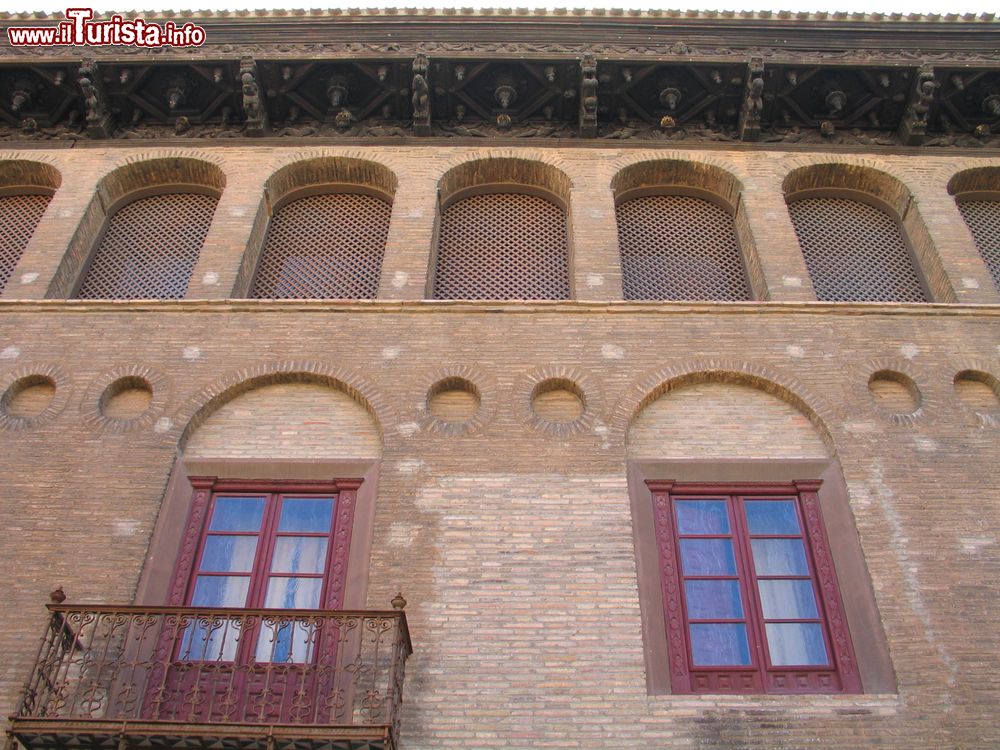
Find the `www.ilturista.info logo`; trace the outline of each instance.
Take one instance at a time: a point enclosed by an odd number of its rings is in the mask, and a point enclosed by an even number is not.
[[[87,45],[95,46],[118,45],[152,48],[166,46],[179,47],[200,46],[204,44],[206,37],[205,29],[192,23],[177,24],[168,20],[162,24],[146,21],[140,18],[126,19],[119,15],[112,15],[109,20],[93,21],[94,11],[89,8],[68,8],[65,13],[68,20],[53,26],[38,27],[34,26],[8,27],[7,34],[11,46],[54,46]]]

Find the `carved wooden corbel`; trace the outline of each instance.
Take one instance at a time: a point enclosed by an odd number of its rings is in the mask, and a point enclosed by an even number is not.
[[[579,129],[581,137],[596,137],[598,133],[597,121],[598,101],[598,90],[597,67],[596,58],[592,55],[585,55],[581,61],[581,90],[579,114]]]
[[[415,134],[419,136],[427,136],[431,134],[431,115],[429,77],[429,62],[427,56],[422,53],[418,53],[413,62],[412,100],[413,112],[413,126]]]
[[[114,129],[107,95],[104,88],[102,75],[94,58],[88,58],[83,60],[80,66],[77,79],[82,92],[85,106],[86,132],[90,137],[103,139],[111,137]]]
[[[240,65],[240,83],[242,95],[242,103],[246,121],[245,134],[252,136],[260,136],[268,134],[270,130],[269,120],[264,98],[261,93],[258,77],[256,61],[251,57],[242,57]]]
[[[746,94],[741,108],[738,125],[739,139],[745,141],[758,141],[761,136],[761,119],[763,108],[763,96],[765,84],[764,75],[764,66],[761,58],[753,58],[748,65],[745,90]]]
[[[922,65],[917,71],[909,102],[900,123],[899,130],[900,139],[904,145],[915,146],[923,143],[928,125],[929,114],[937,84],[935,80],[933,67],[929,65]]]

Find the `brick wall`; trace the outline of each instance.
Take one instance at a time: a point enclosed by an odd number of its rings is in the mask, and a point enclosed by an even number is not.
[[[945,187],[953,172],[997,159],[894,156],[865,159],[896,176],[913,191],[958,301],[980,305],[809,304],[812,294],[784,207],[780,181],[791,168],[841,155],[700,151],[673,153],[725,165],[743,182],[746,223],[755,236],[762,278],[776,304],[616,304],[610,180],[621,166],[659,154],[608,149],[517,150],[525,158],[543,157],[570,177],[575,270],[589,294],[567,303],[421,303],[424,290],[438,176],[482,150],[462,148],[352,150],[389,166],[399,179],[379,302],[227,302],[269,173],[300,154],[295,149],[221,147],[188,152],[209,156],[227,175],[223,197],[185,302],[71,303],[43,299],[100,178],[141,148],[41,152],[64,179],[0,302],[0,389],[31,373],[48,373],[57,387],[51,406],[29,421],[0,417],[5,451],[0,470],[7,605],[0,614],[0,705],[11,712],[40,636],[47,592],[63,584],[72,602],[129,602],[133,597],[177,451],[272,457],[381,451],[367,597],[369,607],[384,607],[399,589],[406,595],[415,651],[408,666],[402,729],[404,748],[808,747],[989,748],[1000,743],[994,712],[997,699],[1000,493],[1000,403],[963,402],[952,381],[965,370],[1000,376],[1000,300],[963,224],[938,231],[956,212]],[[626,470],[629,446],[646,458],[681,456],[832,456],[840,463],[899,691],[853,696],[649,696],[646,689],[643,634]],[[480,413],[464,432],[432,429],[425,406],[433,385],[460,372],[479,389]],[[95,416],[103,389],[123,373],[141,370],[154,388],[148,413],[128,424]],[[576,422],[552,424],[532,418],[531,395],[546,377],[572,381],[584,396],[584,412]],[[906,375],[919,391],[919,409],[903,416],[876,400],[867,383],[884,369]],[[683,450],[676,435],[691,420],[712,426],[719,439],[691,436]],[[602,199],[581,215],[575,196],[591,186]],[[277,425],[284,435],[277,445],[253,425]]]

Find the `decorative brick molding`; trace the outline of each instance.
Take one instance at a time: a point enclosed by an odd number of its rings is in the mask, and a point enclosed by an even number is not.
[[[72,386],[70,380],[58,364],[47,362],[26,363],[0,376],[0,425],[0,429],[21,430],[32,428],[51,420],[61,412],[68,402],[72,393]],[[7,413],[5,408],[9,389],[20,381],[37,380],[38,384],[52,382],[56,388],[53,398],[44,410],[33,416],[20,417]],[[34,383],[28,383],[29,387]]]
[[[392,174],[392,185],[380,186],[372,185],[393,194],[397,185],[397,177],[400,167],[387,151],[375,149],[347,148],[302,148],[291,152],[283,151],[276,153],[268,165],[269,174],[266,180],[268,184],[284,169],[296,168],[314,160],[351,160],[370,163],[383,168]]]
[[[668,392],[685,386],[708,382],[728,383],[753,387],[777,397],[799,410],[816,428],[831,454],[836,455],[835,444],[828,425],[839,421],[838,414],[825,400],[799,381],[762,364],[729,359],[703,359],[658,369],[636,379],[618,400],[611,413],[610,430],[615,439],[624,443],[627,432],[632,423],[647,406]]]
[[[798,157],[787,162],[788,170],[780,182],[786,198],[794,197],[796,193],[813,190],[850,190],[876,197],[893,208],[901,221],[913,196],[903,178],[892,173],[892,168],[887,162],[866,157],[836,156],[824,154],[813,157]]]
[[[151,427],[163,412],[169,399],[171,385],[165,375],[144,364],[130,364],[117,367],[98,376],[86,388],[79,408],[84,422],[95,431],[129,432]],[[151,393],[151,400],[147,408],[143,413],[132,419],[117,419],[109,417],[103,411],[107,390],[121,380],[145,383]]]
[[[528,429],[543,431],[558,438],[592,431],[598,416],[604,408],[604,399],[602,390],[597,382],[580,369],[555,365],[534,370],[520,377],[513,389],[514,410],[517,417]],[[582,403],[582,412],[575,420],[564,422],[558,422],[542,418],[533,411],[532,402],[537,387],[547,381],[554,381],[577,395]]]
[[[418,421],[422,429],[439,434],[454,436],[474,434],[480,431],[495,418],[499,400],[499,390],[496,378],[481,369],[468,365],[457,365],[440,368],[428,376],[416,381],[420,383],[427,383],[427,390],[423,409]],[[456,422],[442,419],[430,413],[428,406],[435,387],[449,381],[464,382],[473,387],[473,393],[479,398],[479,405],[474,415],[466,422]]]
[[[882,419],[897,425],[910,426],[934,413],[939,405],[926,374],[909,360],[897,357],[885,357],[874,359],[856,369],[851,378],[851,386],[860,402],[870,404],[873,411]],[[918,404],[912,413],[900,413],[887,409],[878,403],[869,388],[869,382],[876,373],[886,373],[891,380],[893,373],[898,373],[911,381],[916,390],[915,397]]]
[[[201,389],[178,410],[170,427],[170,433],[178,438],[179,450],[183,450],[193,432],[221,407],[238,396],[260,387],[281,383],[297,382],[321,384],[342,391],[361,405],[373,418],[380,436],[398,421],[394,411],[369,379],[356,370],[344,368],[322,362],[302,360],[286,360],[237,370]]]
[[[949,193],[953,195],[972,190],[989,190],[1000,191],[1000,177],[997,176],[1000,171],[1000,158],[967,158],[957,159],[938,165],[932,174],[934,183],[945,183]],[[982,177],[992,178],[989,184],[977,184]]]

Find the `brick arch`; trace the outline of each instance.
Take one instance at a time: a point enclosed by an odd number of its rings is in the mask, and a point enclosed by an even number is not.
[[[51,195],[62,185],[62,173],[48,160],[41,160],[33,157],[28,158],[20,154],[11,154],[9,159],[0,152],[0,190],[10,193],[15,192],[41,193]]]
[[[210,163],[222,169],[226,163],[224,157],[216,153],[194,149],[174,148],[164,148],[162,149],[153,149],[130,154],[113,163],[112,171],[121,168],[147,161],[154,161],[160,159],[188,159]]]
[[[265,182],[271,201],[279,201],[284,192],[320,182],[350,184],[369,187],[384,192],[391,200],[398,186],[398,165],[381,153],[359,149],[305,149],[289,154],[282,154],[269,165],[270,172]]]
[[[217,410],[239,396],[261,387],[284,383],[310,383],[323,385],[345,393],[365,409],[372,418],[380,438],[384,437],[387,426],[395,424],[396,420],[389,405],[370,382],[356,371],[319,362],[299,361],[283,361],[237,370],[203,388],[187,400],[177,413],[170,428],[177,436],[179,451],[183,451],[192,434]]]
[[[633,383],[619,399],[611,413],[610,428],[614,438],[624,444],[629,428],[644,409],[666,393],[689,385],[712,382],[749,386],[774,396],[792,406],[809,419],[832,456],[836,455],[835,443],[828,425],[836,421],[836,412],[820,396],[796,379],[776,371],[766,365],[736,360],[712,359],[701,360],[659,369],[642,376]]]
[[[980,164],[951,173],[947,183],[948,193],[954,196],[964,193],[977,192],[991,192],[1000,195],[1000,159],[994,164]]]
[[[952,190],[951,185],[952,181],[963,173],[968,172],[974,172],[978,170],[990,170],[1000,168],[1000,158],[967,157],[942,160],[930,174],[935,179],[948,186],[949,193],[961,192]]]
[[[494,184],[510,185],[523,188],[542,190],[555,196],[568,208],[572,182],[563,167],[561,160],[550,158],[535,158],[539,155],[510,150],[471,154],[456,163],[444,172],[438,182],[438,190],[441,203],[445,204],[455,195],[474,188]]]
[[[545,149],[517,148],[488,148],[463,151],[453,156],[444,164],[442,174],[469,162],[498,159],[517,159],[545,164],[563,172],[568,172],[567,162],[557,154]]]
[[[616,177],[622,172],[641,164],[656,162],[676,162],[690,164],[693,170],[701,169],[716,170],[727,175],[742,186],[752,180],[751,175],[740,165],[715,155],[691,151],[673,150],[665,151],[645,150],[625,154],[614,160],[609,166]]]
[[[782,180],[782,188],[787,200],[802,192],[819,189],[828,190],[848,190],[872,196],[893,209],[900,219],[905,215],[912,199],[912,194],[902,178],[890,172],[883,163],[862,157],[839,157],[807,160],[799,158],[790,161],[788,170]]]
[[[743,188],[742,182],[732,172],[706,161],[672,158],[656,158],[647,160],[638,161],[617,171],[611,181],[611,189],[616,196],[641,188],[665,186],[689,188],[706,191],[720,197],[732,210],[736,205]]]

